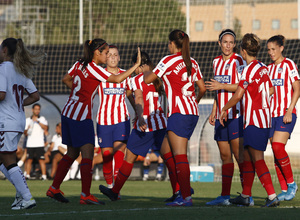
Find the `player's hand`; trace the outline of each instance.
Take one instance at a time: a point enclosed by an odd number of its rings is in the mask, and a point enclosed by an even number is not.
[[[215,115],[213,112],[209,117],[209,123],[214,126],[215,124]]]
[[[293,122],[292,121],[292,113],[288,112],[287,111],[283,118],[283,123],[285,124]]]
[[[224,126],[224,121],[227,122],[227,112],[223,110],[222,109],[219,120],[221,125],[224,127],[225,125]]]
[[[146,128],[147,130],[147,125],[143,117],[140,117],[138,120],[138,125],[141,131],[144,132],[145,132]]]
[[[138,66],[142,65],[141,64],[141,54],[140,47],[138,47],[138,53],[137,60],[135,64]]]
[[[213,79],[210,79],[210,81],[205,81],[205,86],[207,90],[212,91],[221,90],[222,88],[222,83],[219,82]]]

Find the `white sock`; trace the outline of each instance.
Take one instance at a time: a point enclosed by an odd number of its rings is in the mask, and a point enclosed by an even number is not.
[[[78,170],[79,163],[75,160],[70,168],[70,177],[71,179],[75,179],[77,170]]]
[[[17,164],[19,167],[22,167],[24,163],[22,160],[19,160]]]
[[[32,196],[27,185],[27,183],[23,174],[21,170],[18,166],[16,166],[8,170],[8,172],[15,187],[18,192],[22,195],[23,199],[27,201],[31,199],[32,197]]]
[[[13,184],[13,183],[7,170],[5,166],[3,165],[5,164],[1,164],[0,166],[0,170],[11,183]]]
[[[273,200],[276,196],[275,192],[274,194],[272,194],[268,196],[269,200]]]

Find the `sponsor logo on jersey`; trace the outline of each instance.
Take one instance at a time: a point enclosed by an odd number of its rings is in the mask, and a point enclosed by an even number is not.
[[[103,89],[104,95],[120,95],[124,94],[125,90],[125,88],[105,88]]]
[[[282,67],[281,69],[280,67],[278,70],[278,73],[282,73],[283,71]]]
[[[291,77],[296,77],[298,72],[295,70],[294,69],[291,73]]]
[[[98,139],[98,143],[102,143],[102,138],[100,136]]]
[[[248,86],[249,84],[246,80],[243,84],[243,88],[246,89]]]
[[[238,73],[241,74],[242,73],[245,66],[246,65],[242,65],[238,67]]]
[[[165,69],[165,64],[161,63],[156,67],[161,71],[164,71]]]
[[[230,83],[231,81],[231,76],[227,75],[221,75],[223,76],[219,75],[221,76],[215,76],[214,79],[219,82],[222,83]]]
[[[272,79],[272,82],[273,86],[283,86],[284,84],[284,80],[282,79]]]

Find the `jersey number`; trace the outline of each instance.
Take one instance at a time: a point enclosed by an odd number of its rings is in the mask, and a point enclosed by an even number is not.
[[[182,94],[185,96],[190,96],[194,93],[192,91],[188,91],[188,89],[192,86],[194,85],[189,81],[188,80],[188,76],[187,73],[184,73],[182,76],[182,77],[181,81],[185,82],[188,81],[184,86],[183,86],[181,90],[182,90]]]
[[[24,87],[21,85],[14,84],[12,90],[13,90],[13,94],[15,95],[16,102],[18,106],[18,111],[21,112],[19,111],[24,111],[23,104],[23,99]]]
[[[79,99],[78,95],[77,97],[76,94],[81,88],[81,80],[79,76],[77,75],[76,75],[73,82],[76,86],[73,90],[73,93],[71,99],[76,100],[74,101],[78,101]]]

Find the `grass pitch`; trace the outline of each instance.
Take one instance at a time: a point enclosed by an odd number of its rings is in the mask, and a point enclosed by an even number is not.
[[[150,219],[179,219],[183,220],[202,219],[271,219],[299,219],[300,213],[300,195],[299,191],[294,200],[281,202],[280,206],[276,208],[261,208],[267,195],[265,191],[259,182],[254,183],[252,192],[255,203],[255,207],[238,207],[234,206],[222,207],[209,207],[204,204],[220,195],[221,187],[221,183],[214,182],[212,183],[191,183],[195,191],[193,198],[194,207],[166,207],[163,201],[172,195],[170,182],[159,182],[149,181],[145,182],[139,181],[127,181],[124,186],[121,192],[122,199],[113,203],[98,191],[99,184],[104,184],[104,181],[92,181],[91,193],[107,204],[98,206],[92,205],[80,205],[79,201],[81,189],[81,181],[69,181],[62,184],[61,189],[70,201],[70,203],[66,204],[59,203],[46,197],[46,191],[52,182],[34,180],[28,181],[28,185],[37,203],[37,207],[29,210],[11,211],[10,206],[14,199],[15,192],[14,187],[10,184],[8,180],[0,180],[0,219],[66,219],[79,220],[98,219],[132,219],[141,219],[145,220]],[[241,192],[241,187],[239,183],[233,183],[232,188],[232,197],[236,196],[235,192]],[[280,189],[277,183],[274,188],[278,194]]]

